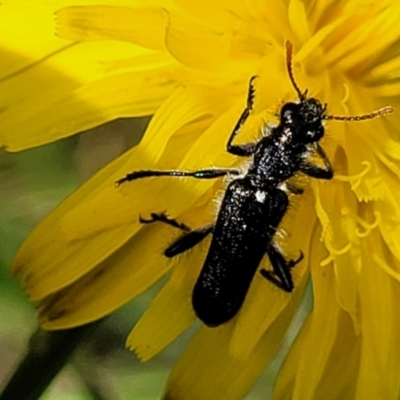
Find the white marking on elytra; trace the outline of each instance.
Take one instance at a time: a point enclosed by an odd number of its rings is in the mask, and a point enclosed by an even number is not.
[[[256,201],[260,203],[264,203],[266,198],[266,193],[262,191],[258,190],[257,190],[255,194]]]

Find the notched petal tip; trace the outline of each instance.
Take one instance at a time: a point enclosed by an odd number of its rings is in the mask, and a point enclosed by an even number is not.
[[[129,348],[134,351],[141,361],[146,361],[158,353],[168,345],[195,322],[196,318],[190,301],[193,288],[203,262],[205,255],[206,246],[201,246],[197,249],[192,249],[189,254],[180,257],[175,263],[172,275],[166,284],[153,300],[149,307],[140,319],[129,335],[126,343]],[[190,267],[186,264],[190,261]]]

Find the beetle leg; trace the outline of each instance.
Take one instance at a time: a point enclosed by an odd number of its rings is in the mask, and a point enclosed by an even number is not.
[[[333,178],[333,169],[331,164],[326,154],[320,145],[317,142],[316,147],[316,152],[321,158],[324,164],[324,168],[321,167],[307,161],[304,161],[300,167],[300,171],[311,177],[319,179],[328,179],[328,180]]]
[[[140,216],[139,221],[143,224],[147,224],[155,222],[162,222],[169,225],[187,232],[191,231],[191,228],[186,225],[186,224],[178,222],[177,220],[170,218],[169,219],[165,213],[156,214],[158,213],[151,213],[151,219],[145,219]]]
[[[292,292],[294,287],[292,278],[290,270],[298,263],[302,260],[304,256],[302,252],[300,252],[300,256],[295,260],[291,260],[287,261],[284,257],[281,251],[276,244],[269,244],[266,250],[273,268],[273,272],[263,269],[260,272],[266,279],[273,283],[278,287],[287,292]]]
[[[286,181],[285,183],[286,187],[292,194],[299,195],[303,194],[304,191],[303,188],[301,188],[297,186],[291,182],[290,181]]]
[[[160,171],[158,170],[146,170],[136,171],[129,173],[124,177],[116,181],[117,187],[123,183],[142,178],[165,176],[176,177],[191,177],[199,179],[212,179],[228,175],[240,175],[241,173],[238,169],[214,168],[210,169],[204,169],[196,171],[167,170]]]
[[[175,257],[179,254],[183,253],[188,250],[195,246],[208,236],[214,229],[214,223],[212,223],[193,230],[182,235],[166,248],[164,252],[164,255],[169,258]]]
[[[254,88],[253,83],[257,76],[253,76],[250,80],[248,92],[247,102],[247,106],[241,115],[232,132],[227,144],[227,151],[232,154],[245,157],[250,156],[254,153],[257,143],[251,143],[236,145],[231,144],[235,138],[242,128],[244,124],[250,115],[253,107],[255,92]]]
[[[179,237],[170,245],[169,245],[164,252],[165,257],[171,258],[188,250],[196,245],[200,242],[209,234],[213,231],[214,227],[214,223],[206,225],[196,229],[192,229],[185,224],[181,223],[174,219],[170,218],[169,219],[165,213],[156,214],[158,213],[151,213],[151,219],[145,219],[140,216],[140,222],[146,224],[156,222],[161,222],[170,225],[185,232]]]
[[[202,241],[208,235],[213,231],[215,223],[212,223],[196,229],[184,233],[171,244],[167,248],[164,252],[164,255],[169,258],[175,257],[175,256],[184,252],[190,249]]]

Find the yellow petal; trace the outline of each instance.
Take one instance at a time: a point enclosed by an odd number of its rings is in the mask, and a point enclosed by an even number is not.
[[[173,82],[159,76],[154,69],[164,68],[170,57],[165,55],[149,63],[149,51],[122,43],[83,44],[67,42],[54,36],[54,8],[67,4],[67,1],[57,1],[45,6],[27,6],[25,2],[16,2],[3,8],[0,18],[0,35],[4,41],[2,51],[0,73],[0,92],[4,94],[0,100],[0,108],[2,112],[2,129],[0,135],[0,144],[6,146],[11,152],[56,140],[71,134],[122,116],[142,115],[152,113],[173,89]],[[115,76],[115,63],[128,58],[133,58],[131,71],[123,71],[122,77]],[[152,66],[153,70],[136,74],[144,64]],[[17,35],[14,26],[19,26]],[[148,96],[145,89],[149,89]]]
[[[400,361],[398,356],[400,349],[400,345],[397,339],[399,329],[397,300],[400,293],[398,282],[380,268],[371,258],[371,251],[376,254],[389,255],[378,234],[368,236],[366,242],[362,272],[360,276],[359,294],[360,304],[360,320],[362,337],[359,374],[357,382],[357,388],[356,399],[375,398],[396,398],[398,394],[398,371],[400,367]],[[399,262],[389,256],[383,261],[399,270]],[[376,298],[379,293],[379,300]]]
[[[335,341],[331,342],[332,348],[328,349],[324,348],[322,358],[318,347],[327,337],[324,331],[317,341],[313,343],[312,347],[308,347],[307,337],[310,333],[313,335],[312,325],[316,319],[313,315],[309,316],[298,337],[293,345],[281,371],[272,398],[276,400],[283,400],[304,399],[308,395],[307,399],[314,400],[326,399],[331,400],[355,400],[356,379],[359,357],[359,342],[354,334],[353,326],[350,320],[343,311],[331,316],[337,319],[338,331],[334,333]],[[315,377],[314,358],[315,352],[317,363],[323,358],[324,365],[319,364],[315,366],[323,369],[317,373],[320,377],[318,381],[314,381]],[[301,376],[298,376],[298,368],[302,368]],[[298,386],[295,396],[292,389]],[[304,384],[299,383],[300,379],[305,380]],[[306,374],[310,368],[310,377]],[[304,396],[300,390],[305,390]],[[309,362],[306,366],[306,357]]]
[[[119,117],[146,115],[154,112],[161,103],[173,91],[175,84],[166,77],[166,57],[151,60],[155,69],[144,72],[139,72],[144,63],[148,66],[149,62],[144,51],[133,50],[127,45],[101,45],[93,43],[85,44],[66,45],[38,62],[30,61],[25,68],[15,73],[7,75],[0,82],[0,90],[9,95],[2,100],[2,141],[11,151],[15,151],[56,140],[77,131],[87,129]],[[136,57],[137,63],[136,70],[115,75],[109,64],[123,57]],[[70,76],[66,71],[75,69],[86,72]],[[103,63],[103,67],[99,69],[99,62]]]
[[[290,0],[288,8],[288,15],[292,30],[295,36],[302,42],[307,41],[310,35],[310,31],[309,29],[305,7],[304,3],[298,0]]]
[[[223,34],[209,29],[200,25],[194,26],[185,20],[180,20],[172,14],[170,20],[166,36],[166,45],[168,50],[172,55],[176,59],[183,64],[196,69],[210,69],[212,70],[224,67],[229,60],[228,56],[229,42],[227,37]]]
[[[322,375],[327,367],[328,360],[335,342],[337,333],[339,329],[339,320],[340,308],[336,300],[334,270],[328,267],[322,268],[318,265],[325,256],[327,250],[315,240],[314,245],[310,250],[310,262],[312,269],[314,292],[314,308],[306,324],[302,329],[284,364],[277,381],[274,394],[274,399],[319,399],[315,394]],[[329,390],[326,394],[326,398],[329,398]],[[319,232],[315,232],[316,239]]]
[[[13,262],[13,272],[17,274],[30,271],[31,267],[38,276],[38,282],[42,282],[46,276],[50,280],[49,285],[43,294],[40,289],[34,297],[42,297],[70,283],[72,279],[64,279],[52,281],[52,274],[60,273],[63,269],[59,270],[53,266],[61,265],[63,261],[71,262],[74,255],[78,257],[76,269],[72,267],[68,274],[76,275],[76,279],[92,268],[94,263],[101,261],[121,245],[134,233],[134,229],[130,226],[117,227],[113,232],[101,232],[91,241],[78,241],[72,242],[65,239],[65,233],[59,223],[63,216],[72,209],[83,199],[91,197],[106,181],[110,182],[110,177],[123,166],[129,157],[125,154],[110,164],[102,170],[64,202],[37,227],[31,235],[20,248]],[[42,267],[47,269],[41,274]],[[52,264],[52,260],[57,262]],[[37,290],[32,288],[33,292]]]
[[[81,325],[98,319],[114,311],[144,291],[166,273],[172,266],[162,254],[165,246],[165,238],[168,231],[168,226],[145,226],[133,239],[129,240],[119,249],[71,286],[65,288],[41,300],[38,305],[41,316],[41,325],[46,329],[65,329]]]
[[[58,27],[57,34],[61,37],[75,41],[112,40],[126,41],[134,43],[150,49],[161,50],[165,49],[164,42],[165,30],[167,23],[166,12],[160,7],[153,6],[140,8],[123,7],[101,6],[87,7],[78,6],[60,9],[56,15]]]
[[[224,31],[232,27],[233,24],[236,20],[235,16],[233,15],[226,9],[213,0],[205,0],[201,2],[195,2],[188,0],[174,0],[174,3],[182,10],[190,14],[191,18],[201,21],[204,25],[217,31]]]
[[[207,400],[216,398],[227,400],[239,400],[243,397],[268,363],[277,352],[282,341],[286,330],[293,315],[291,310],[287,309],[280,315],[275,324],[264,334],[252,353],[246,360],[241,360],[230,355],[229,348],[233,325],[232,321],[217,328],[202,327],[199,332],[191,342],[183,355],[175,366],[168,381],[164,400]]]
[[[186,329],[196,320],[191,301],[194,285],[204,261],[205,255],[209,244],[209,240],[205,240],[202,244],[197,246],[189,252],[180,256],[178,262],[174,262],[174,268],[172,276],[168,282],[159,293],[131,332],[127,340],[127,346],[134,351],[140,360],[145,361],[158,353]]]
[[[317,194],[318,201],[317,208],[320,212],[320,207],[324,207],[324,214],[329,216],[328,221],[325,226],[323,236],[325,244],[331,255],[322,262],[323,268],[332,268],[330,262],[334,260],[335,270],[335,277],[338,283],[337,292],[337,300],[343,309],[349,312],[353,320],[357,320],[358,304],[357,292],[358,282],[358,272],[356,266],[359,261],[360,253],[360,238],[356,235],[357,223],[357,205],[355,197],[348,187],[343,184],[329,181],[329,185],[325,185],[318,187]]]

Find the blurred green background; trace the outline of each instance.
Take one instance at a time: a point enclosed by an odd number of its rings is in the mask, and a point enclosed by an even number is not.
[[[32,229],[70,193],[103,166],[138,142],[147,124],[149,119],[122,119],[47,146],[18,153],[10,153],[0,150],[0,184],[1,188],[0,225],[0,389],[4,386],[26,351],[31,336],[37,328],[35,308],[29,302],[17,279],[11,276],[9,268],[12,259],[19,246]],[[170,370],[199,325],[195,326],[160,354],[146,363],[140,363],[131,352],[125,349],[125,340],[130,330],[163,282],[161,282],[147,292],[101,323],[97,330],[78,349],[68,364],[56,378],[40,399],[45,400],[133,399],[142,400],[152,400],[159,399]],[[270,397],[273,380],[280,363],[281,357],[268,368],[248,395],[245,400],[266,399]]]

